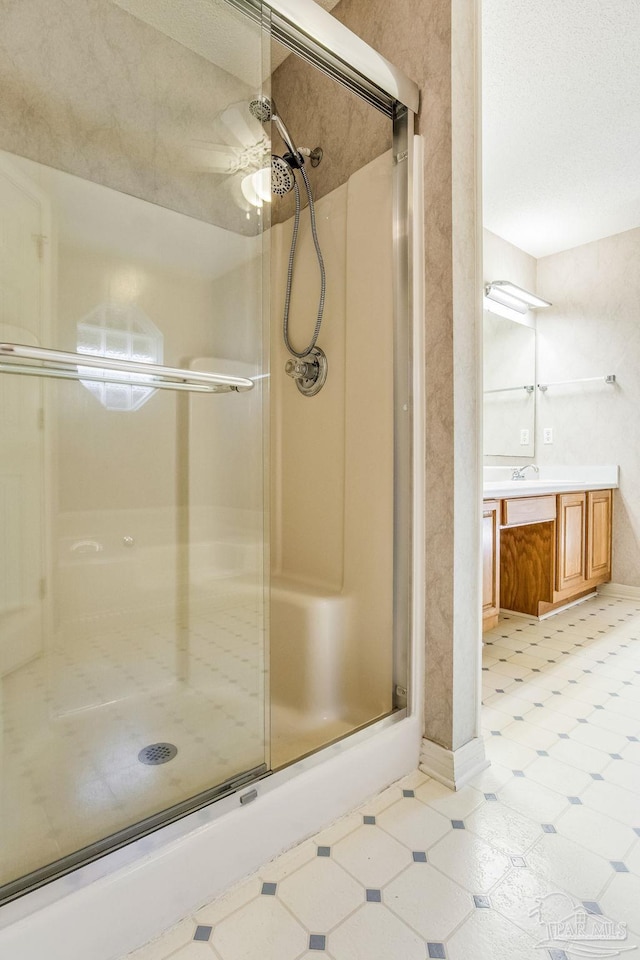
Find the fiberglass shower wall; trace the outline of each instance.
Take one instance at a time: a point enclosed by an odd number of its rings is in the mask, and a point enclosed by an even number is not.
[[[293,225],[293,195],[273,199],[271,238],[271,633],[272,760],[275,767],[346,734],[393,710],[394,564],[394,338],[391,120],[292,53],[272,76],[273,97],[299,147],[323,147],[321,165],[306,168],[315,194],[319,241],[326,266],[327,294],[319,345],[328,357],[326,386],[313,398],[302,395],[284,369],[288,354],[281,337],[286,275]],[[318,308],[319,277],[307,212],[302,215],[295,267],[289,326],[292,343],[299,350],[309,341]],[[274,135],[274,152],[281,153],[282,145]]]
[[[24,876],[75,854],[139,823],[158,824],[168,809],[211,798],[219,786],[265,766],[265,677],[264,584],[262,219],[244,198],[236,162],[246,149],[269,153],[268,137],[245,107],[259,91],[264,67],[262,30],[219,0],[198,8],[182,5],[180,18],[163,2],[72,0],[62,5],[33,0],[0,3],[0,341],[255,379],[253,390],[222,395],[154,388],[143,373],[136,383],[75,364],[69,380],[53,379],[1,370],[3,426],[0,436],[0,574],[0,897],[16,893]],[[178,753],[163,765],[141,762],[143,747],[168,743]],[[222,293],[240,268],[247,282],[233,288],[234,309],[228,331]],[[232,51],[218,42],[221,35],[235,37]],[[166,758],[162,750],[144,760]]]

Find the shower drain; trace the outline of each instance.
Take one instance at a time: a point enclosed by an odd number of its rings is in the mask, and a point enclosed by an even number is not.
[[[138,755],[138,760],[142,763],[150,765],[156,765],[168,762],[174,758],[178,751],[176,746],[170,743],[161,742],[148,745],[141,750]]]

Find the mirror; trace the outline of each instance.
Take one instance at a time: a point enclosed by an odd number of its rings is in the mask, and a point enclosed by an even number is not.
[[[534,457],[535,413],[535,352],[535,329],[518,322],[485,311],[483,323],[484,371],[484,430],[483,455]]]

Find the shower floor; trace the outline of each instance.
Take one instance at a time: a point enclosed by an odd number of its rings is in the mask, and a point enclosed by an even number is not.
[[[178,653],[176,618],[167,613],[106,624],[97,620],[61,630],[41,657],[2,679],[0,698],[0,885],[14,879],[264,762],[264,668],[261,660],[260,607],[233,589],[190,619],[188,650]],[[177,756],[165,764],[150,766],[138,761],[138,752],[156,741],[176,744]]]
[[[59,631],[42,656],[5,677],[0,684],[0,886],[258,765],[265,762],[264,727],[265,714],[260,605],[239,585],[228,582],[226,591],[217,589],[215,602],[200,603],[196,615],[192,613],[182,655],[176,618],[171,611],[83,622]],[[300,711],[274,702],[271,712],[271,765],[274,770],[352,732],[359,725],[339,718],[307,716]],[[137,759],[143,747],[160,741],[176,745],[178,753],[170,762],[147,766]]]

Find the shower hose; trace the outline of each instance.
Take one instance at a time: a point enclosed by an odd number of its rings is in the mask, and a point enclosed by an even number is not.
[[[283,337],[286,348],[294,356],[300,359],[306,357],[315,346],[321,329],[325,301],[326,287],[326,277],[324,263],[318,239],[314,203],[310,183],[305,169],[302,165],[299,169],[304,181],[309,203],[310,218],[312,235],[320,272],[321,284],[316,323],[310,343],[304,350],[298,351],[292,346],[289,337],[289,314],[295,255],[299,228],[301,208],[300,193],[297,181],[294,174],[295,212],[293,230],[289,256],[283,318]]]

